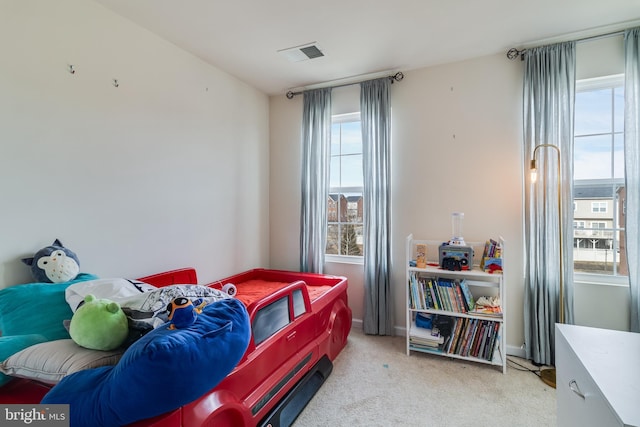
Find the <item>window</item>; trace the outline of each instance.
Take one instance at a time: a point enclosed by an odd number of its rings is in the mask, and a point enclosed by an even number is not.
[[[363,158],[360,113],[333,116],[332,121],[330,173],[330,186],[328,198],[328,228],[326,250],[326,254],[330,255],[351,256],[363,256]]]
[[[289,297],[285,296],[260,309],[256,314],[252,327],[255,345],[259,344],[286,326],[290,323],[289,312]]]
[[[297,318],[306,312],[306,309],[303,295],[302,290],[298,289],[293,291],[293,312],[294,318]]]
[[[623,205],[625,196],[624,175],[624,80],[622,75],[578,81],[576,87],[574,141],[574,192],[573,196],[574,210],[574,271],[577,275],[584,273],[618,276],[628,275],[624,249],[625,238]]]
[[[594,213],[606,213],[607,211],[607,203],[605,202],[592,202],[591,205],[591,212]]]

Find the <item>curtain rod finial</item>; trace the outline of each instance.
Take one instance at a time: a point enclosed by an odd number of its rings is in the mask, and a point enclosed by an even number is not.
[[[398,72],[392,76],[390,76],[391,78],[391,83],[394,83],[394,81],[399,81],[403,80],[404,76],[405,75],[401,72]]]
[[[524,54],[526,50],[527,49],[519,50],[515,48],[512,48],[508,50],[506,55],[509,60],[513,60],[520,56],[521,60],[524,60]]]

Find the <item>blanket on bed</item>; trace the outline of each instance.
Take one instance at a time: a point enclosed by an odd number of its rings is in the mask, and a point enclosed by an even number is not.
[[[145,334],[168,321],[167,305],[177,297],[185,297],[191,299],[195,306],[203,302],[208,304],[225,299],[231,298],[227,293],[203,285],[179,284],[158,288],[146,283],[136,280],[120,278],[107,278],[78,283],[67,287],[65,295],[66,301],[74,312],[84,301],[85,296],[90,294],[98,298],[104,298],[118,302],[128,319],[129,327],[129,337],[125,345],[130,344]]]

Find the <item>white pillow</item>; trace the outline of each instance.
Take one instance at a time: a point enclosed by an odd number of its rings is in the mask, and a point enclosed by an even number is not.
[[[37,380],[49,384],[56,384],[65,376],[81,370],[104,366],[116,365],[125,349],[103,351],[87,349],[78,345],[71,339],[62,339],[33,345],[12,355],[0,364],[0,372],[12,376]]]

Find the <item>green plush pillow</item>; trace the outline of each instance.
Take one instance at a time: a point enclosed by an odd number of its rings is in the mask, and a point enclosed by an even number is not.
[[[72,317],[69,327],[69,333],[72,339],[79,345],[88,349],[108,351],[118,348],[126,339],[128,335],[128,321],[126,316],[118,303],[107,299],[97,299],[90,294],[84,297],[84,304],[79,307]]]
[[[36,334],[31,334],[27,335],[23,335],[0,337],[0,361],[4,360],[14,354],[33,345],[47,341],[44,336]],[[0,373],[0,386],[11,380],[11,377]]]
[[[0,336],[5,337],[16,335],[37,334],[44,336],[46,341],[71,338],[63,324],[64,320],[71,319],[73,314],[65,299],[65,289],[70,285],[77,282],[96,279],[97,277],[91,274],[81,273],[72,281],[60,283],[32,283],[8,287],[0,290]]]

